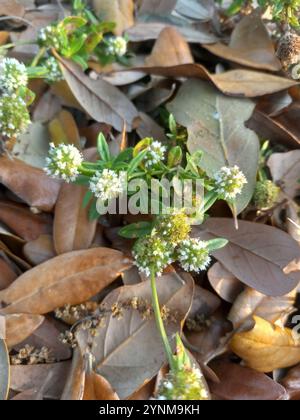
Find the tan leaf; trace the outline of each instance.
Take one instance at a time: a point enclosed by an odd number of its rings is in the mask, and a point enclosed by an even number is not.
[[[122,35],[123,32],[134,24],[134,4],[133,0],[93,0],[93,5],[96,12],[103,20],[117,23],[114,32],[117,35]]]
[[[284,269],[292,262],[298,263],[300,257],[299,246],[288,234],[274,227],[246,221],[239,221],[239,229],[237,230],[232,219],[220,218],[210,218],[202,227],[195,230],[195,235],[205,239],[212,239],[218,237],[222,237],[229,240],[229,244],[224,248],[213,253],[214,257],[220,262],[237,278],[245,284],[268,296],[282,296],[294,290],[300,281],[299,264],[295,264],[294,272],[284,274]]]
[[[85,370],[84,361],[81,353],[79,349],[75,349],[73,356],[71,368],[68,374],[64,389],[62,395],[61,400],[68,401],[77,401],[83,399],[85,383]]]
[[[24,245],[23,252],[26,258],[31,264],[35,266],[43,263],[55,257],[56,255],[53,244],[53,239],[51,235],[41,235],[35,240],[28,242]]]
[[[143,319],[140,313],[135,309],[123,310],[123,317],[119,319],[109,316],[105,327],[97,329],[98,335],[94,338],[91,351],[96,360],[96,372],[106,378],[121,399],[127,398],[143,385],[154,377],[165,362],[166,358],[160,336],[157,330],[154,319]],[[166,305],[172,314],[176,315],[176,322],[171,321],[166,324],[168,337],[172,340],[173,347],[175,333],[179,331],[192,303],[194,284],[190,277],[186,284],[175,272],[164,276],[157,281],[158,292],[161,305]],[[135,297],[144,299],[151,305],[151,294],[150,281],[136,285],[123,287],[112,292],[103,302],[110,308],[113,304],[121,304]]]
[[[6,259],[2,258],[0,258],[0,290],[7,288],[14,280],[18,277],[16,273],[13,269],[11,265]]]
[[[35,168],[22,162],[22,161],[15,159],[11,159],[3,155],[0,159],[0,182],[29,205],[30,206],[37,208],[43,211],[51,211],[55,205],[60,188],[60,183],[47,176],[41,169]]]
[[[74,118],[71,113],[63,109],[49,124],[49,131],[51,138],[52,142],[56,145],[62,143],[71,144],[75,145],[78,149],[81,149],[80,137],[76,123]]]
[[[245,16],[236,26],[231,36],[229,46],[219,43],[202,46],[212,53],[224,59],[246,66],[254,68],[272,71],[279,71],[281,68],[281,64],[275,53],[274,45],[262,20],[260,14],[254,13],[253,14]]]
[[[38,266],[28,271],[21,276],[7,289],[0,292],[0,300],[12,304],[1,311],[6,314],[22,313],[43,314],[53,311],[53,310],[66,304],[75,305],[86,301],[112,282],[120,273],[131,266],[131,261],[118,251],[106,248],[98,248],[84,251],[76,251],[59,256]]]
[[[119,400],[119,398],[112,388],[111,386],[105,378],[93,372],[86,375],[85,380],[85,387],[84,391],[83,400],[106,401],[115,400]]]
[[[39,315],[21,314],[16,314],[12,315],[8,315],[5,317],[6,325],[6,340],[7,346],[11,348],[27,339],[43,322],[45,318]]]
[[[208,274],[208,278],[211,285],[221,298],[230,303],[233,303],[239,294],[243,291],[244,287],[242,283],[231,273],[221,264],[217,262],[209,269]]]
[[[250,318],[253,318],[254,315],[262,318],[272,323],[283,326],[285,325],[287,318],[295,310],[294,306],[297,293],[296,289],[287,295],[279,297],[272,297],[266,296],[259,292],[248,287],[236,300],[229,314],[228,319],[233,323],[234,327],[238,327]]]
[[[266,373],[271,372],[277,369],[287,368],[300,363],[300,339],[293,336],[293,331],[287,328],[281,328],[270,323],[259,317],[254,317],[255,322],[255,326],[251,331],[239,333],[234,336],[230,344],[232,351],[244,360],[247,366],[257,371]]]
[[[171,27],[166,27],[160,34],[155,44],[151,54],[145,61],[146,65],[151,67],[160,66],[172,66],[189,63],[193,63],[194,61],[189,45],[179,32],[175,28]]]
[[[292,198],[296,197],[300,190],[300,185],[298,181],[300,172],[300,150],[295,150],[285,153],[274,153],[268,161],[268,165],[271,171],[274,182],[278,183],[287,195]]]

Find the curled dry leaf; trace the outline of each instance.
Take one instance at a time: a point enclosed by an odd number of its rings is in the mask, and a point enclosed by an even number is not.
[[[6,342],[8,347],[11,348],[27,339],[44,321],[44,317],[39,315],[23,314],[16,314],[10,315],[5,316],[6,328]]]
[[[118,251],[106,248],[98,248],[84,251],[76,251],[59,256],[38,266],[28,271],[21,276],[7,289],[0,292],[0,299],[9,305],[1,311],[6,314],[23,313],[40,314],[44,314],[52,311],[67,304],[74,305],[82,303],[89,299],[111,283],[123,271],[131,266],[131,261]]]
[[[6,344],[4,340],[0,339],[0,373],[1,371],[0,380],[0,401],[2,400],[6,400],[7,398],[10,385],[10,374],[9,357],[7,348]]]
[[[300,340],[289,328],[282,328],[270,323],[259,317],[254,317],[255,325],[251,331],[243,332],[236,334],[231,341],[230,346],[233,352],[243,359],[247,366],[259,372],[271,372],[277,369],[286,368],[296,365],[300,362]]]
[[[24,255],[29,262],[34,266],[41,264],[55,257],[56,255],[53,244],[53,239],[52,235],[41,235],[35,240],[28,242],[24,245],[23,251]]]
[[[72,62],[58,56],[64,76],[72,92],[78,101],[88,114],[97,121],[106,123],[111,125],[117,130],[122,132],[125,122],[128,131],[132,131],[135,120],[138,116],[138,112],[130,100],[117,88],[100,78],[94,80],[84,74],[81,68]]]
[[[281,187],[285,194],[292,198],[296,197],[300,191],[299,177],[300,171],[300,150],[295,150],[290,152],[284,153],[275,153],[269,158],[268,163],[274,182],[278,183]]]
[[[204,45],[202,46],[212,53],[222,58],[245,66],[263,70],[274,71],[279,71],[281,68],[281,64],[279,60],[276,56],[273,42],[270,37],[269,33],[262,20],[260,14],[251,13],[253,14],[245,16],[236,26],[231,36],[230,42],[228,46],[222,43],[218,43],[210,45]]]
[[[1,257],[0,260],[0,290],[2,290],[8,287],[18,276],[14,270],[11,264],[9,264],[9,260],[7,260]]]
[[[208,274],[208,278],[212,287],[221,298],[230,303],[233,303],[240,293],[243,291],[244,287],[242,283],[219,262],[217,262],[209,269]]]
[[[246,290],[242,292],[235,302],[229,314],[228,318],[233,324],[235,328],[246,322],[249,318],[253,318],[254,315],[262,318],[272,323],[276,323],[278,325],[284,326],[287,320],[288,316],[296,310],[294,306],[297,293],[296,289],[287,295],[279,297],[274,297],[266,296],[259,292],[248,287]]]
[[[83,398],[85,386],[85,364],[80,350],[76,348],[73,354],[72,364],[68,374],[64,389],[61,398],[61,400],[67,401],[82,400]]]
[[[53,208],[56,202],[60,188],[60,183],[48,177],[41,169],[35,168],[22,162],[22,161],[15,159],[11,159],[5,156],[0,156],[0,182],[30,206],[38,209],[42,211],[51,211]]]
[[[284,386],[288,395],[290,400],[300,400],[300,365],[295,366],[297,367],[292,368],[284,378],[280,382],[282,386]]]
[[[245,284],[268,296],[282,296],[294,290],[300,281],[299,264],[300,253],[298,243],[286,233],[276,228],[269,226],[251,222],[239,221],[239,228],[237,231],[232,219],[220,218],[211,218],[200,228],[195,228],[195,235],[205,239],[211,239],[217,237],[222,237],[228,239],[229,243],[226,247],[213,253],[214,257],[220,262],[237,278]],[[284,270],[291,262],[295,262],[293,269],[289,274],[285,274]],[[285,250],[284,254],[281,249]]]
[[[43,234],[47,234],[52,232],[52,217],[47,214],[35,214],[28,208],[24,206],[10,202],[6,201],[0,201],[0,221],[4,222],[10,229],[20,237],[26,241],[31,241],[36,239]]]
[[[115,35],[122,35],[125,30],[133,26],[134,22],[134,4],[133,0],[93,0],[93,6],[96,12],[103,20],[116,23],[116,27],[114,31]]]
[[[188,149],[190,153],[202,151],[203,155],[199,165],[211,177],[224,166],[231,166],[238,165],[245,175],[248,182],[241,195],[237,198],[236,205],[238,214],[245,209],[252,197],[256,182],[259,154],[259,141],[257,135],[251,130],[245,127],[245,123],[250,117],[254,109],[252,101],[246,99],[228,98],[207,82],[194,80],[189,80],[182,85],[176,97],[168,106],[169,111],[174,115],[178,123],[189,128]]]
[[[96,372],[106,378],[121,399],[127,398],[143,385],[154,377],[165,362],[166,358],[159,333],[156,328],[154,318],[144,318],[136,309],[123,310],[122,319],[117,319],[111,315],[107,320],[105,328],[98,328],[98,335],[94,338],[91,351],[96,361]],[[175,346],[174,337],[176,332],[180,331],[182,323],[190,309],[193,297],[194,283],[191,278],[185,283],[175,272],[161,277],[157,283],[158,292],[161,305],[165,305],[176,318],[176,322],[169,321],[166,325],[168,337],[172,339],[172,346]],[[124,287],[111,292],[104,302],[108,307],[130,301],[134,297],[145,299],[150,305],[151,299],[151,293],[150,282],[148,281],[137,285]]]
[[[84,391],[83,400],[106,401],[119,400],[118,395],[114,391],[111,386],[105,378],[93,372],[91,373],[87,373],[85,377],[85,387]]]
[[[146,65],[151,67],[160,66],[175,66],[180,64],[193,63],[194,61],[189,45],[179,32],[175,28],[171,27],[166,27],[160,34],[155,44],[151,54],[145,61]]]
[[[187,78],[193,78],[205,80],[212,82],[220,91],[226,95],[231,96],[246,97],[250,98],[263,96],[288,89],[299,84],[297,81],[274,75],[250,70],[238,69],[215,74],[210,73],[206,68],[199,64],[195,64],[184,64],[172,67],[155,67],[133,68],[137,71],[142,71],[146,74],[160,75],[165,77],[178,78],[186,77]]]
[[[248,400],[252,401],[257,400],[280,400],[287,399],[285,388],[281,385],[274,381],[266,375],[233,363],[227,362],[226,359],[211,363],[211,367],[220,379],[220,383],[212,382],[208,383],[212,392],[216,398],[224,400],[236,401],[243,400]]]

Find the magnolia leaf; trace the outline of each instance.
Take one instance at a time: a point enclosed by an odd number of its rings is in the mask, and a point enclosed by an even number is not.
[[[235,334],[230,344],[232,351],[244,360],[247,366],[259,372],[271,372],[277,369],[286,368],[293,366],[300,363],[300,338],[293,334],[293,331],[287,328],[282,328],[270,323],[259,317],[254,317],[255,323],[254,328],[250,331]]]
[[[259,141],[257,135],[252,131],[245,127],[245,123],[250,117],[254,109],[254,103],[246,99],[229,98],[225,96],[207,82],[191,80],[184,83],[173,102],[168,105],[168,109],[175,117],[178,123],[187,127],[189,132],[188,147],[190,154],[203,150],[203,156],[200,165],[212,178],[218,170],[225,166],[233,166],[238,165],[245,175],[248,183],[244,188],[242,194],[238,196],[236,204],[238,213],[245,209],[252,197],[256,182],[259,154]]]

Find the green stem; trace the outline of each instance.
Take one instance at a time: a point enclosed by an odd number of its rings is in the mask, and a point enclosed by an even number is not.
[[[42,58],[45,54],[46,53],[46,49],[44,46],[43,49],[42,47],[36,56],[33,60],[31,64],[31,67],[36,67],[39,63]]]
[[[161,311],[159,301],[156,284],[156,278],[155,273],[153,269],[151,269],[151,281],[152,299],[152,303],[155,316],[156,324],[159,332],[161,336],[164,347],[169,363],[170,367],[173,368],[174,366],[174,361],[173,354],[167,335],[161,315]]]
[[[81,175],[84,175],[90,177],[95,175],[96,171],[96,170],[89,169],[85,168],[82,166],[80,166],[79,171]]]

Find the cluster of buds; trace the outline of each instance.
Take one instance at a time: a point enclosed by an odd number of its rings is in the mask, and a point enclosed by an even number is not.
[[[37,349],[34,347],[29,345],[25,345],[25,347],[21,349],[16,355],[11,355],[10,360],[12,365],[29,365],[46,364],[50,364],[55,362],[55,358],[52,356],[51,351],[46,347],[42,347],[41,349]]]
[[[226,201],[231,201],[235,200],[238,195],[241,194],[244,187],[248,182],[245,176],[238,166],[232,167],[223,167],[215,174],[214,179],[214,187],[220,198]]]
[[[75,146],[71,145],[61,144],[56,147],[52,142],[50,145],[49,156],[46,160],[46,166],[44,169],[47,174],[53,178],[58,179],[63,179],[66,183],[74,182],[77,178],[79,174],[79,169],[83,161],[83,157],[81,153]]]
[[[90,189],[96,197],[102,201],[112,200],[117,198],[123,194],[126,190],[126,183],[124,177],[116,172],[108,169],[104,169],[103,171],[97,171],[90,181]]]
[[[190,220],[186,213],[183,209],[181,210],[174,209],[169,211],[168,214],[164,214],[157,217],[155,224],[155,229],[159,237],[160,237],[166,241],[168,241],[175,246],[188,238],[191,231],[191,225]]]
[[[0,100],[0,134],[5,139],[13,138],[18,136],[26,131],[30,123],[30,117],[25,98],[28,81],[28,76],[26,66],[13,58],[4,58],[0,63],[0,91],[1,95]]]
[[[26,67],[24,64],[13,58],[5,58],[0,61],[0,90],[4,93],[9,93],[9,94],[17,92],[21,88],[27,86],[28,82],[28,76]]]
[[[278,58],[281,60],[283,67],[287,70],[292,66],[300,62],[300,36],[295,33],[289,31],[282,37],[278,45],[277,54]]]
[[[149,146],[148,148],[148,152],[144,160],[144,164],[147,169],[151,169],[152,168],[156,165],[164,161],[167,149],[166,148],[161,142],[157,141],[153,141]]]
[[[135,259],[135,263],[141,273],[143,273],[149,278],[152,272],[157,276],[161,276],[165,268],[174,262],[174,248],[171,244],[155,235],[149,235],[137,241],[133,249],[133,255]]]
[[[127,51],[127,40],[123,37],[120,36],[116,37],[109,37],[106,41],[106,54],[118,57],[122,57],[126,55]]]
[[[181,242],[177,250],[177,257],[183,269],[188,272],[194,272],[198,273],[207,269],[211,263],[211,259],[208,246],[208,243],[197,238],[190,238]]]
[[[261,210],[271,208],[276,202],[279,196],[280,192],[280,188],[276,185],[270,180],[264,180],[266,181],[261,181],[257,182],[254,194],[253,200],[256,207]]]
[[[52,48],[58,51],[63,47],[64,47],[66,36],[62,28],[61,28],[56,25],[50,25],[46,27],[41,29],[38,36],[38,42],[40,46],[45,48],[48,49],[52,49]]]
[[[52,55],[44,60],[43,65],[47,71],[46,79],[49,84],[54,83],[60,81],[64,79],[64,77],[58,62]]]

